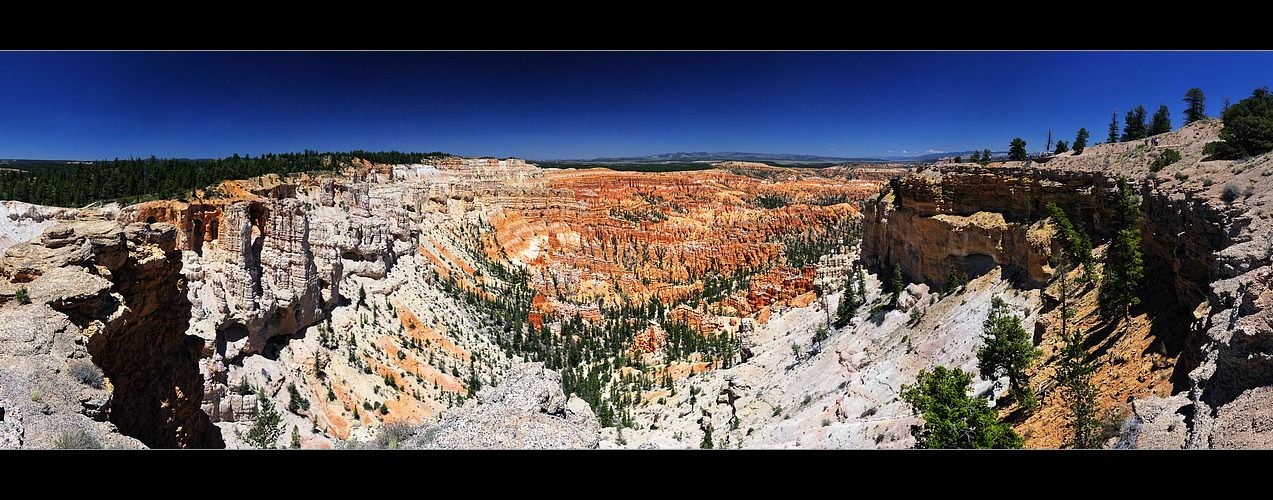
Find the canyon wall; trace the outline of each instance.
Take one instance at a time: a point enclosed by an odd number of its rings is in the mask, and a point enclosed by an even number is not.
[[[199,340],[184,334],[191,309],[184,298],[181,252],[177,249],[178,228],[166,223],[120,225],[110,220],[68,221],[51,226],[35,239],[11,246],[0,260],[0,274],[10,280],[3,295],[17,306],[6,311],[15,326],[34,336],[65,334],[76,348],[51,362],[64,364],[57,372],[67,374],[44,385],[52,396],[79,385],[71,374],[88,383],[80,412],[95,420],[109,420],[123,435],[132,436],[151,447],[174,448],[213,448],[223,446],[220,434],[200,408],[203,388],[197,362],[200,356]],[[90,391],[99,384],[83,377],[84,371],[72,369],[77,361],[89,360],[101,369],[107,390],[99,394]],[[56,333],[39,326],[62,322]]]
[[[1165,172],[1152,172],[1136,161],[1117,166],[1061,161],[1047,164],[1012,162],[988,166],[951,165],[895,179],[865,211],[862,262],[884,273],[899,265],[905,280],[944,287],[951,266],[974,276],[999,265],[1021,286],[1036,288],[1048,283],[1056,269],[1050,258],[1060,251],[1044,219],[1046,203],[1056,203],[1100,247],[1113,232],[1109,218],[1119,175],[1126,176],[1139,201],[1145,272],[1140,294],[1169,298],[1167,307],[1148,311],[1154,332],[1183,331],[1183,338],[1162,338],[1163,342],[1183,345],[1177,369],[1182,381],[1170,398],[1151,397],[1135,401],[1136,413],[1124,438],[1124,446],[1200,448],[1264,446],[1273,442],[1273,429],[1240,424],[1256,408],[1273,404],[1273,323],[1268,308],[1273,292],[1270,256],[1273,252],[1273,223],[1261,208],[1269,196],[1267,168],[1232,167],[1230,162],[1204,163],[1194,159]],[[1243,197],[1209,177],[1204,181],[1184,174],[1203,171],[1219,175],[1227,169],[1238,174],[1227,185],[1250,185]],[[1188,327],[1170,325],[1190,321]]]

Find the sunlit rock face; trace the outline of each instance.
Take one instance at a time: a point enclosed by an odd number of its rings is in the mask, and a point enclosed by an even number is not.
[[[40,237],[11,246],[0,270],[13,283],[32,283],[33,291],[68,279],[92,289],[64,290],[78,298],[61,301],[59,311],[91,339],[85,346],[113,383],[114,418],[121,429],[154,447],[223,447],[215,424],[250,421],[260,399],[241,390],[246,360],[275,359],[286,340],[303,338],[305,330],[330,317],[333,328],[348,335],[358,317],[332,311],[359,299],[360,286],[367,283],[384,307],[386,294],[405,285],[394,270],[409,257],[417,279],[457,278],[471,288],[489,280],[477,256],[526,270],[537,293],[531,317],[554,322],[575,314],[592,322],[623,300],[669,304],[703,294],[705,274],[733,280],[734,291],[695,306],[679,306],[668,313],[700,330],[741,331],[739,316],[762,322],[775,310],[809,305],[817,296],[816,265],[787,265],[783,245],[774,239],[795,231],[827,237],[826,223],[858,216],[853,204],[798,204],[805,191],[726,172],[661,176],[614,173],[548,175],[532,166],[510,164],[471,169],[446,165],[406,170],[371,166],[357,172],[290,183],[273,180],[236,181],[218,186],[218,196],[152,202],[93,213],[90,220],[47,227]],[[351,435],[350,417],[324,414],[323,421],[339,437]],[[342,388],[338,397],[364,402],[371,385]],[[780,206],[760,207],[754,202],[760,192],[788,198]],[[463,389],[449,374],[437,373],[433,381],[449,392]],[[58,220],[56,214],[37,211],[23,220]],[[314,376],[311,359],[306,375],[286,372],[297,383]],[[421,403],[421,415],[437,412],[437,402]],[[110,414],[104,402],[93,406],[92,415]],[[410,403],[384,401],[407,414]],[[263,389],[276,394],[280,377]],[[431,329],[414,321],[418,332]]]

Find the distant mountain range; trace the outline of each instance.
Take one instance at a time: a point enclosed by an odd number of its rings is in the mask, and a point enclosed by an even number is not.
[[[676,152],[637,157],[603,157],[588,159],[560,160],[564,162],[624,163],[692,162],[709,161],[735,161],[813,163],[872,162],[896,161],[888,158],[850,158],[808,155],[735,152]]]
[[[966,160],[972,156],[973,150],[961,152],[944,152],[913,156],[857,157],[836,157],[811,155],[738,152],[731,151],[723,152],[683,152],[667,153],[636,157],[602,157],[586,159],[540,160],[564,163],[659,163],[739,161],[787,163],[820,163],[923,162],[945,157],[961,156]],[[0,165],[16,166],[21,164],[38,163],[77,163],[83,160],[12,159],[0,159]],[[1006,155],[1006,152],[992,152],[992,155]]]
[[[792,154],[751,153],[745,152],[684,152],[668,153],[637,157],[602,157],[590,159],[558,160],[564,163],[574,162],[585,163],[646,163],[679,162],[738,161],[806,163],[884,162],[922,162],[944,157],[961,156],[968,159],[974,151],[963,152],[945,152],[914,156],[858,157],[838,157]],[[1006,154],[1006,152],[992,152],[992,154]]]

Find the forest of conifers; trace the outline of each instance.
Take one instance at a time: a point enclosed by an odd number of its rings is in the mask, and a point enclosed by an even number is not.
[[[450,155],[441,152],[421,153],[351,151],[322,153],[306,150],[300,153],[264,154],[256,157],[235,155],[229,158],[213,159],[187,159],[135,158],[95,161],[91,163],[68,164],[64,162],[23,163],[19,169],[0,172],[0,200],[22,201],[41,205],[65,207],[83,207],[95,202],[117,201],[124,204],[150,199],[170,199],[185,196],[193,190],[206,188],[226,180],[250,178],[271,173],[283,176],[296,173],[329,170],[335,165],[348,164],[354,158],[385,164],[413,164]]]

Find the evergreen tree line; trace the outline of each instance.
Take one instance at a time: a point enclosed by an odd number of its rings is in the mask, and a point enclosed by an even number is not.
[[[371,152],[362,151],[320,153],[311,149],[298,153],[265,154],[255,157],[236,154],[228,158],[212,159],[134,158],[95,161],[90,164],[39,163],[21,170],[0,172],[0,199],[63,207],[82,207],[94,202],[133,202],[145,197],[161,199],[174,199],[227,180],[246,179],[268,174],[284,176],[305,172],[323,171],[359,158],[376,163],[400,164],[419,163],[449,155],[438,152],[429,153]]]

